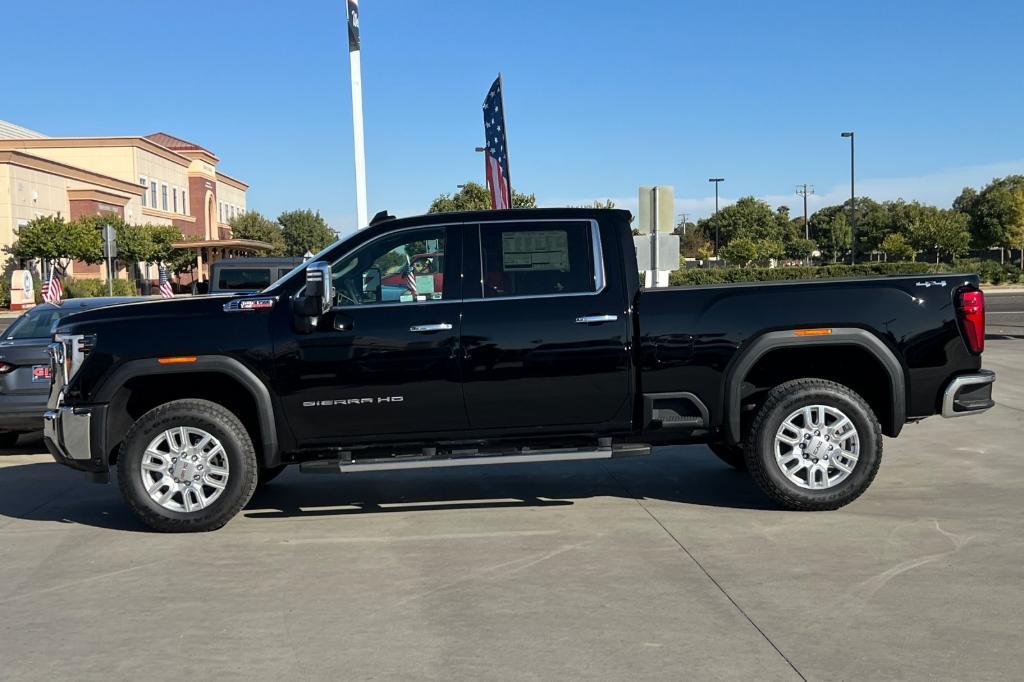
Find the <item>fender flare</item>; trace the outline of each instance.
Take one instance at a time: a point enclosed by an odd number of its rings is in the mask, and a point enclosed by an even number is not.
[[[149,375],[186,374],[199,372],[224,374],[238,381],[249,393],[255,402],[263,449],[263,463],[269,466],[276,464],[279,458],[279,446],[273,405],[268,388],[249,368],[234,358],[217,355],[199,355],[194,362],[162,365],[157,363],[157,358],[136,359],[126,362],[119,366],[103,381],[95,395],[96,402],[109,403],[123,386],[131,379]]]
[[[818,336],[794,336],[794,330],[769,332],[756,337],[734,360],[726,374],[724,402],[728,441],[733,444],[741,443],[741,394],[742,384],[750,370],[767,353],[782,348],[836,346],[856,346],[868,352],[882,365],[889,377],[890,385],[892,433],[886,435],[897,436],[906,420],[906,382],[903,366],[893,351],[874,334],[860,328],[833,328],[830,334]]]

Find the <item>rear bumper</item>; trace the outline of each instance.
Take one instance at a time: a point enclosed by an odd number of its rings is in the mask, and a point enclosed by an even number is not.
[[[52,410],[46,410],[42,417],[44,442],[48,450],[57,462],[83,471],[94,472],[106,472],[108,466],[102,446],[102,426],[104,422],[105,406],[96,406],[74,407],[62,406]]]
[[[0,432],[6,431],[21,432],[37,431],[43,427],[42,415],[46,407],[47,394],[29,394],[27,395],[6,395],[0,396]]]
[[[979,370],[977,373],[955,377],[947,386],[943,394],[942,409],[942,416],[947,418],[964,416],[983,413],[995,405],[992,399],[992,386],[996,378],[995,373],[989,370]]]

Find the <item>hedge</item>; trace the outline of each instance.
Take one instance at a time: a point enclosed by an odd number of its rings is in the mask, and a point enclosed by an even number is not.
[[[81,298],[101,296],[107,296],[107,284],[105,280],[67,278],[63,281],[65,298]],[[113,283],[113,292],[115,296],[134,296],[139,295],[132,281],[116,279]],[[0,308],[10,308],[10,276],[0,277]],[[34,279],[35,303],[42,303],[42,284],[39,279]]]
[[[950,264],[942,263],[938,264],[915,262],[881,262],[852,265],[836,264],[817,266],[801,266],[770,268],[757,267],[693,268],[671,272],[670,284],[674,286],[770,281],[902,275],[945,274],[956,272],[969,272],[978,273],[984,283],[997,284],[1024,282],[1024,273],[1014,266],[1004,266],[991,261],[965,260]]]

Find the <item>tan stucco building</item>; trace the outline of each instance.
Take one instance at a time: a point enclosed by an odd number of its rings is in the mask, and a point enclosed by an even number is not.
[[[209,262],[242,250],[260,250],[256,243],[233,239],[228,221],[246,210],[247,183],[218,171],[219,158],[208,149],[162,132],[144,136],[102,137],[50,137],[0,121],[0,248],[10,246],[16,238],[15,230],[37,217],[60,214],[70,221],[86,214],[118,214],[128,223],[176,225],[187,239],[197,239],[195,246],[200,256],[200,279],[204,279]],[[71,274],[77,276],[105,276],[103,266],[74,263]]]

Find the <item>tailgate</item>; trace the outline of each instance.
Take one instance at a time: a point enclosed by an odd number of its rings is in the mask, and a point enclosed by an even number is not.
[[[48,394],[50,379],[50,362],[46,348],[48,340],[34,340],[30,343],[9,343],[0,345],[0,394],[16,395],[21,394]]]

